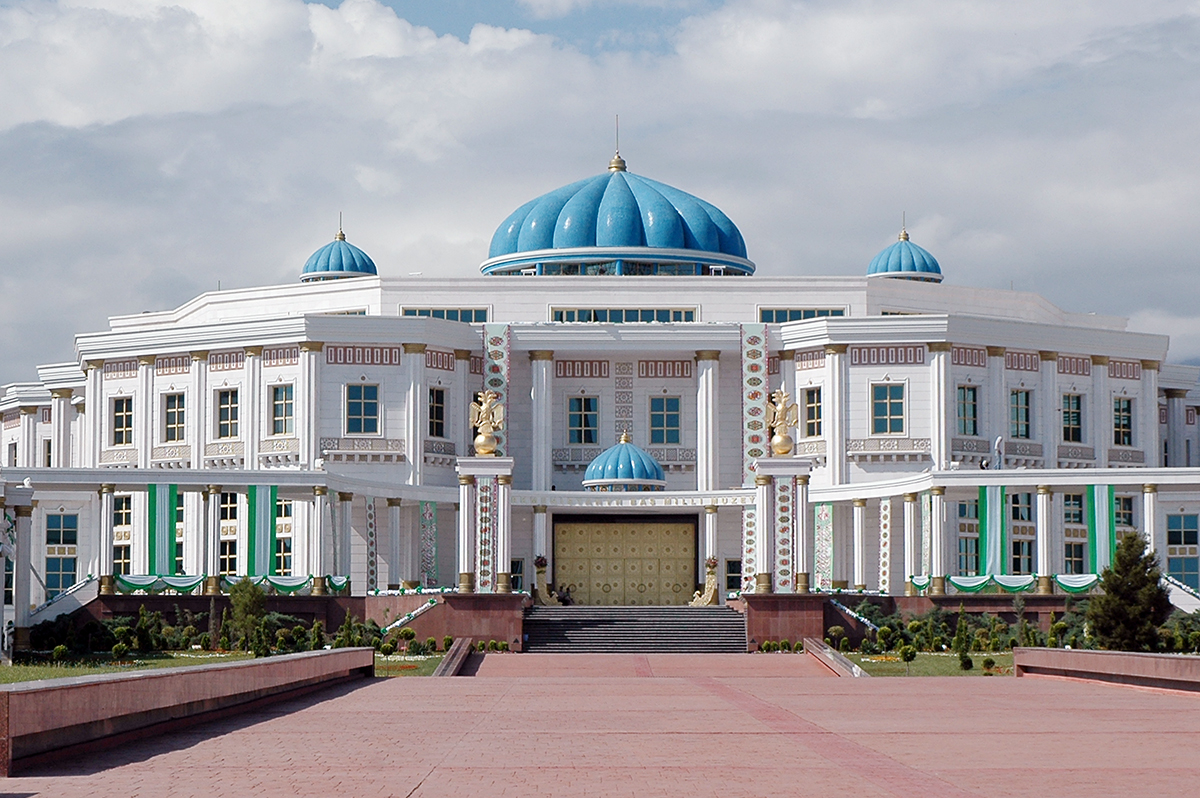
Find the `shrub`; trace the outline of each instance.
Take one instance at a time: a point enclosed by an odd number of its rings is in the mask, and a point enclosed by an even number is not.
[[[443,651],[449,651],[454,641],[453,636],[449,635],[445,635],[442,640],[443,646]]]
[[[66,645],[59,645],[54,647],[51,657],[56,662],[60,662],[69,655],[69,651]]]
[[[499,650],[503,652],[509,651],[509,644],[506,640],[499,642]]]
[[[917,650],[914,646],[906,645],[900,648],[898,653],[899,653],[906,666],[906,675],[909,675],[909,664],[916,659],[917,654]]]
[[[781,651],[790,652],[792,649],[792,645],[790,641],[786,639],[780,641],[779,646]]]
[[[410,627],[401,627],[397,635],[404,641],[410,641],[416,638],[416,632]]]
[[[407,645],[406,653],[411,656],[416,656],[424,654],[424,646],[421,642],[414,640],[408,640]]]
[[[965,652],[959,654],[959,666],[961,670],[966,671],[972,670],[974,664],[972,658]]]
[[[839,651],[844,653],[850,651],[851,647],[849,639],[846,637],[842,637],[839,643]]]
[[[498,651],[498,644],[496,640],[493,639],[488,641],[487,648],[488,651]]]
[[[266,613],[265,606],[266,595],[262,588],[255,584],[248,578],[243,578],[233,584],[229,592],[229,596],[232,608],[232,621],[235,634],[242,638],[248,638],[258,626]]]
[[[836,647],[840,647],[839,639],[844,639],[846,633],[844,627],[837,625],[828,627],[826,634],[828,638],[832,641],[832,645]]]
[[[1136,533],[1128,533],[1121,537],[1112,565],[1104,570],[1099,585],[1103,593],[1090,599],[1087,615],[1094,636],[1101,648],[1130,651],[1154,651],[1161,644],[1157,628],[1167,620],[1172,608],[1166,589],[1161,586],[1161,574],[1155,552],[1146,552],[1145,540]]]
[[[323,622],[318,620],[313,625],[310,630],[309,637],[309,650],[322,650],[325,644],[325,639],[324,626]]]
[[[860,642],[859,651],[863,654],[871,655],[879,653],[877,645],[869,640],[865,639]]]
[[[206,632],[201,634],[198,641],[202,649],[207,650],[211,650],[211,639],[210,634]]]
[[[118,642],[111,648],[112,657],[116,660],[121,660],[129,653],[129,647],[124,643]]]
[[[435,653],[437,650],[437,643],[435,638],[431,636],[426,639],[425,644],[425,648],[428,653]]]
[[[876,640],[882,651],[889,651],[894,643],[895,632],[888,626],[882,626],[877,631],[876,636]]]
[[[996,667],[996,663],[994,659],[989,657],[983,659],[982,666],[985,671],[990,671]]]
[[[390,642],[386,642],[381,645],[379,649],[380,654],[386,657],[395,654],[395,646]]]

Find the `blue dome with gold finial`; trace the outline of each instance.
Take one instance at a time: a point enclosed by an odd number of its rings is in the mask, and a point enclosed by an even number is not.
[[[666,485],[664,469],[649,453],[632,443],[630,436],[626,431],[617,443],[597,456],[587,467],[582,484],[586,490],[603,491],[643,491],[664,490]]]
[[[377,274],[376,267],[372,260],[365,252],[346,241],[345,236],[339,225],[339,229],[334,241],[324,246],[312,254],[304,265],[301,277],[302,282],[364,276],[373,276]]]
[[[938,262],[928,251],[910,241],[906,230],[902,229],[897,241],[876,255],[869,264],[867,275],[933,282],[941,282],[943,278]]]

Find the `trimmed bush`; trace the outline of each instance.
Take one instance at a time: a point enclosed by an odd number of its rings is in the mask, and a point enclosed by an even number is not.
[[[122,660],[129,652],[129,648],[125,643],[119,642],[113,645],[111,652],[114,660]]]
[[[443,651],[449,651],[455,639],[450,635],[445,635],[443,638]]]
[[[416,635],[415,631],[410,627],[405,626],[398,631],[398,636],[405,641],[411,641],[415,639]]]
[[[790,652],[792,649],[792,645],[790,641],[786,639],[779,642],[780,649],[785,652]]]
[[[386,642],[381,645],[379,649],[380,654],[386,657],[391,655],[395,653],[395,646],[390,642]]]
[[[996,663],[994,659],[989,657],[983,659],[982,666],[986,671],[990,671],[996,667]]]

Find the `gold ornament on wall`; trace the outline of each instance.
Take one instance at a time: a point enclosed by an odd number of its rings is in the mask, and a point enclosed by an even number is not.
[[[792,453],[795,444],[790,434],[790,429],[798,425],[798,406],[791,399],[790,394],[782,387],[771,393],[771,402],[768,407],[768,425],[772,433],[770,445],[774,456],[785,456]]]
[[[470,405],[470,424],[479,431],[474,441],[475,452],[477,456],[495,456],[497,443],[495,431],[503,429],[504,419],[504,408],[498,401],[499,395],[491,390],[486,390],[477,394],[478,400]]]

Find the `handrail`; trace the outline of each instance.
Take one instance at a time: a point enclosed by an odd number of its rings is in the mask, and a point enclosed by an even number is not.
[[[382,629],[382,633],[386,634],[392,630],[407,623],[436,606],[438,602],[436,598],[432,598],[414,610],[401,617]]]
[[[472,638],[459,638],[454,640],[442,661],[434,671],[432,675],[436,677],[446,677],[457,676],[472,649]]]
[[[867,678],[871,675],[819,639],[808,637],[803,640],[805,653],[812,656],[835,673],[838,677]]]
[[[1178,589],[1200,601],[1200,592],[1182,582],[1176,578],[1167,574],[1163,574],[1161,578],[1174,588]]]
[[[861,615],[835,599],[829,598],[830,603],[837,607],[860,623],[866,626],[876,633],[879,629],[878,626]]]
[[[59,593],[52,598],[31,610],[31,615],[35,614],[72,595],[96,579],[95,575],[88,575],[83,579],[75,583],[67,589]]]

